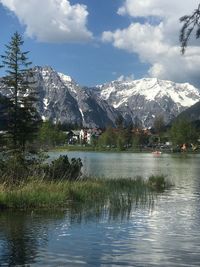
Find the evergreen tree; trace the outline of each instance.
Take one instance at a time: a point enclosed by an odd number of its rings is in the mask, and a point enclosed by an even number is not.
[[[155,117],[153,124],[153,128],[156,134],[158,134],[160,137],[161,132],[163,132],[165,125],[164,119],[162,115],[159,115]]]
[[[124,119],[122,115],[118,115],[118,116],[115,121],[115,124],[118,129],[123,129],[124,125]]]
[[[60,144],[64,144],[66,142],[67,138],[66,134],[62,131],[61,131],[57,125],[55,125],[49,121],[46,121],[41,124],[41,125],[38,136],[38,140],[40,144],[40,146],[48,146],[46,147],[55,146]]]
[[[28,142],[33,140],[38,130],[40,119],[35,107],[35,103],[37,100],[33,82],[31,82],[33,74],[30,68],[31,63],[29,61],[27,56],[29,52],[23,52],[21,48],[24,42],[21,35],[17,31],[12,37],[10,43],[6,47],[5,54],[1,55],[2,61],[2,67],[4,67],[6,71],[6,75],[1,82],[7,91],[8,101],[7,107],[8,105],[8,123],[7,130],[9,135],[11,139],[11,146],[14,151],[24,152],[26,148],[26,145]]]
[[[99,145],[105,147],[105,146],[109,146],[111,148],[112,146],[116,147],[117,135],[115,131],[112,127],[108,127],[104,133],[100,136],[99,141]]]
[[[188,121],[185,119],[180,119],[176,121],[175,121],[172,126],[170,132],[171,139],[174,145],[181,145],[185,143],[186,144],[194,143],[195,144],[197,143],[198,135],[198,134],[195,128],[192,124],[192,123]]]

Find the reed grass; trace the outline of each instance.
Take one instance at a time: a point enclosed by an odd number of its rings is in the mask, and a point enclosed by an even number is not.
[[[88,206],[97,204],[102,206],[109,205],[119,209],[129,205],[134,201],[144,202],[151,198],[152,193],[160,192],[167,187],[164,177],[160,176],[144,180],[140,177],[135,179],[124,179],[86,178],[76,181],[47,181],[36,179],[31,179],[27,182],[14,187],[10,187],[0,183],[0,208],[23,209],[38,209],[43,208],[47,209],[52,208],[66,208],[73,203],[87,204]]]

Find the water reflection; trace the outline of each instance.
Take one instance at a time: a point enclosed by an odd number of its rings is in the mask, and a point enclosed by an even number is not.
[[[120,199],[118,195],[113,195],[113,197],[99,203],[87,203],[80,205],[73,204],[68,211],[68,220],[72,223],[87,223],[91,221],[100,222],[107,222],[111,223],[113,221],[119,221],[121,222],[129,220],[131,215],[135,210],[140,209],[148,209],[150,213],[153,209],[156,201],[159,195],[155,192],[150,192],[144,191],[142,192],[138,192],[135,194],[133,193],[125,195],[122,194]]]
[[[115,202],[116,198],[111,199],[109,202],[95,203],[87,203],[80,205],[73,203],[67,210],[57,213],[58,212],[48,213],[49,212],[41,213],[36,211],[27,213],[19,212],[1,212],[0,217],[0,266],[14,266],[18,265],[23,266],[27,264],[38,264],[40,258],[44,256],[43,253],[46,254],[49,249],[49,243],[52,238],[52,235],[56,235],[57,242],[64,238],[66,240],[70,236],[69,229],[77,225],[85,225],[93,223],[98,224],[104,223],[111,224],[116,221],[121,222],[127,222],[135,210],[142,208],[146,208],[152,211],[155,198],[154,194],[145,192],[144,194],[138,195],[136,197],[130,196],[122,196],[119,203]],[[54,249],[57,250],[60,245],[59,241]],[[79,244],[79,249],[82,249]],[[50,258],[54,256],[51,255]]]
[[[123,194],[119,201],[114,196],[109,201],[105,200],[100,203],[87,203],[83,206],[73,204],[69,209],[60,212],[44,213],[35,212],[23,213],[5,212],[0,214],[0,266],[14,266],[18,265],[45,266],[121,266],[186,266],[200,266],[200,236],[199,232],[200,212],[200,181],[199,177],[200,169],[200,155],[163,155],[157,158],[152,155],[112,154],[79,154],[72,153],[73,157],[79,156],[83,158],[88,172],[92,175],[97,174],[101,176],[118,177],[148,176],[152,174],[165,174],[175,186],[161,194],[153,195],[146,193],[125,197]],[[117,168],[117,176],[113,165]]]
[[[56,214],[51,215],[51,214],[34,215],[34,213],[30,213],[17,212],[19,213],[8,211],[10,212],[1,212],[0,217],[0,266],[9,266],[24,265],[28,263],[33,263],[37,255],[39,246],[43,246],[47,245],[48,239],[48,225],[52,219],[54,220],[58,218],[60,219],[64,217],[64,215]]]

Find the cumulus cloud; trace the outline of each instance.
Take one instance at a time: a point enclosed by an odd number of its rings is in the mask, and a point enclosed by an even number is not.
[[[134,80],[134,74],[131,74],[127,76],[123,75],[119,76],[117,79],[117,81],[122,82],[123,81],[128,82]]]
[[[119,29],[114,32],[107,31],[103,33],[102,38],[103,42],[110,42],[117,48],[125,50],[132,53],[138,53],[142,61],[152,61],[155,53],[160,56],[167,51],[169,45],[163,44],[163,35],[162,30],[163,26],[161,22],[157,27],[147,24],[133,23],[127,28],[119,31]]]
[[[173,1],[175,0],[161,0],[163,1],[157,0],[125,0],[123,6],[118,9],[118,14],[122,15],[126,15],[127,14],[133,17],[145,17],[149,16],[170,17],[174,15],[182,16],[184,14],[188,12],[192,12],[193,9],[197,7],[198,3],[196,0],[185,1],[185,3],[182,2],[184,1],[179,0]]]
[[[179,18],[186,14],[191,14],[198,4],[196,0],[185,1],[177,0],[176,1],[172,0],[125,0],[123,6],[118,9],[118,15],[127,15],[133,18],[136,21],[139,17],[143,18],[137,21],[139,22],[133,22],[126,28],[122,29],[117,29],[113,32],[109,31],[105,31],[102,35],[102,41],[112,43],[114,47],[125,50],[130,53],[138,53],[141,62],[149,63],[151,67],[148,72],[148,76],[164,79],[168,79],[180,82],[188,81],[194,83],[196,83],[199,78],[200,58],[200,48],[195,39],[190,40],[190,46],[187,50],[185,55],[183,57],[180,53],[179,35],[180,27]]]
[[[18,18],[21,24],[25,25],[26,29],[26,35],[32,38],[36,38],[38,41],[45,42],[84,42],[89,40],[92,38],[92,34],[87,28],[87,19],[88,15],[87,6],[79,4],[71,5],[69,0],[0,0],[0,3],[14,13]]]

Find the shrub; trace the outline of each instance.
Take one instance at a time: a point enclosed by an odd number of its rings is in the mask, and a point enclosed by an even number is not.
[[[0,176],[1,182],[2,182],[9,185],[14,185],[18,184],[22,181],[23,181],[28,177],[29,171],[29,167],[26,160],[24,158],[21,154],[17,153],[7,157],[5,160],[1,159],[0,162]]]
[[[68,155],[65,155],[61,156],[57,159],[53,161],[52,161],[50,165],[46,165],[42,167],[42,169],[44,173],[44,178],[50,180],[77,180],[81,175],[81,171],[82,163],[80,158],[77,159],[73,158],[71,159],[71,163],[69,160],[67,156]]]
[[[165,189],[166,185],[165,177],[161,175],[162,176],[153,176],[149,177],[149,181],[148,182],[151,187],[159,191],[161,191]]]
[[[66,155],[62,156],[48,164],[43,163],[45,159],[42,155],[37,155],[37,157],[33,157],[29,155],[24,156],[16,153],[16,154],[4,156],[4,158],[0,160],[0,183],[10,186],[14,186],[18,184],[23,183],[27,181],[32,177],[36,177],[40,179],[53,180],[51,181],[58,180],[77,180],[81,175],[82,162],[80,158],[77,159],[73,158],[69,161]]]

